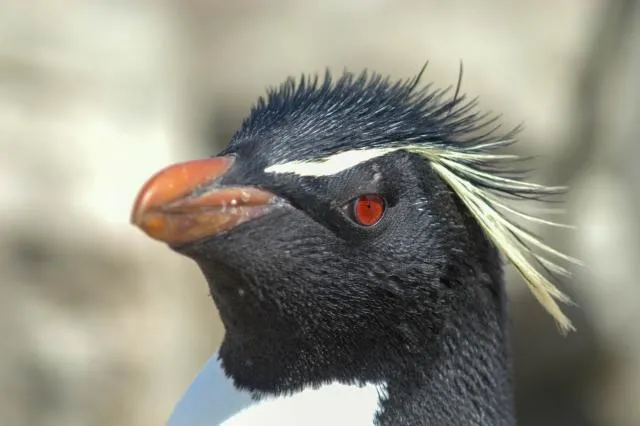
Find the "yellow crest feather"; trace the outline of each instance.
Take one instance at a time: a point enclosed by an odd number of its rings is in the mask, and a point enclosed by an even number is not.
[[[556,193],[562,191],[564,187],[547,187],[542,185],[491,174],[459,161],[464,160],[495,161],[520,159],[514,155],[505,155],[476,152],[466,152],[416,145],[404,146],[405,151],[417,153],[429,160],[436,172],[452,189],[463,202],[497,248],[517,269],[538,301],[554,318],[563,333],[574,330],[572,323],[559,307],[558,302],[571,303],[570,299],[562,292],[542,273],[528,257],[533,259],[550,272],[565,276],[572,275],[569,271],[548,258],[534,252],[532,247],[570,263],[581,264],[579,260],[562,253],[546,244],[538,237],[519,226],[507,217],[504,212],[508,213],[526,220],[552,226],[571,228],[571,226],[540,218],[517,210],[505,204],[491,191],[477,184],[479,182],[488,184],[498,191],[514,192],[531,190],[536,193]]]

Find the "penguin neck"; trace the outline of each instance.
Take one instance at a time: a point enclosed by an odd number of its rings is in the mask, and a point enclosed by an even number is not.
[[[467,282],[463,284],[470,289],[453,307],[435,341],[424,341],[403,353],[401,348],[386,347],[380,353],[373,349],[367,354],[345,354],[353,363],[341,362],[339,368],[323,362],[314,363],[318,348],[301,340],[264,335],[260,337],[244,338],[232,333],[228,334],[220,352],[223,366],[237,387],[258,396],[270,398],[307,392],[324,386],[349,385],[362,390],[362,398],[367,398],[377,425],[445,425],[468,424],[509,426],[515,424],[513,395],[509,359],[505,294],[502,281],[496,282]]]

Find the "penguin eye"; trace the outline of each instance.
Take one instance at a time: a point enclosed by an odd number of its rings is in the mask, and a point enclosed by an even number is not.
[[[367,227],[373,226],[381,220],[384,214],[386,207],[386,201],[382,196],[375,194],[369,194],[365,195],[362,195],[352,200],[344,206],[350,218],[359,225]]]

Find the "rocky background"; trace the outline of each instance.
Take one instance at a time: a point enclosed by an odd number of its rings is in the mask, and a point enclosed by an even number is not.
[[[0,426],[161,425],[178,397],[221,338],[220,326],[205,283],[193,264],[151,241],[128,225],[129,209],[137,189],[149,175],[168,163],[211,154],[229,138],[255,98],[290,74],[370,68],[402,79],[414,75],[428,58],[430,62],[426,78],[443,87],[456,83],[460,60],[465,64],[464,91],[479,96],[482,108],[502,113],[506,125],[525,123],[521,151],[542,156],[540,182],[571,185],[567,219],[579,226],[579,232],[546,235],[553,243],[587,262],[567,288],[580,307],[569,311],[580,331],[563,339],[511,269],[507,271],[511,291],[519,409],[522,425],[631,426],[640,425],[640,294],[639,163],[640,155],[640,2],[633,0],[429,0],[224,1],[220,0],[0,0],[0,354]]]

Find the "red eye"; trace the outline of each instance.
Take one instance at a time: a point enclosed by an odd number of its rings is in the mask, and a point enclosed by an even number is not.
[[[377,223],[383,216],[386,206],[384,198],[378,195],[362,195],[352,201],[352,215],[354,220],[359,224],[363,226],[371,226]]]

